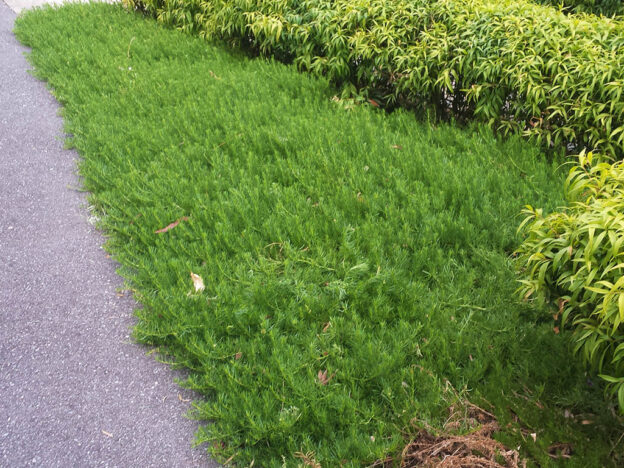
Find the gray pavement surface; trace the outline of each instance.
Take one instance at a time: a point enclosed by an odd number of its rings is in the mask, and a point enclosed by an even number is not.
[[[59,5],[68,1],[82,1],[86,2],[89,0],[4,0],[4,1],[14,12],[19,13],[23,10],[43,5],[44,4]],[[117,0],[103,0],[112,2]],[[2,0],[0,0],[1,4]]]
[[[80,185],[76,172],[77,153],[63,149],[62,119],[58,115],[59,105],[46,89],[46,85],[28,74],[29,65],[23,56],[26,48],[20,45],[11,33],[16,14],[0,0],[0,468],[29,466],[60,467],[168,467],[218,466],[205,455],[205,450],[190,448],[198,423],[184,417],[193,395],[174,384],[174,371],[146,355],[147,349],[131,342],[129,330],[134,322],[133,309],[137,306],[130,297],[117,295],[124,282],[115,272],[116,265],[101,247],[104,237],[90,225],[85,196],[72,188]]]

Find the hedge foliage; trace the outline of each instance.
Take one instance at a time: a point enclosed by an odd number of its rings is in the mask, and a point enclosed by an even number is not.
[[[622,156],[624,151],[624,23],[620,20],[587,15],[567,15],[555,9],[523,0],[146,0],[124,0],[127,6],[148,12],[163,23],[209,39],[219,39],[252,48],[287,62],[293,61],[299,69],[327,76],[334,82],[390,106],[404,106],[435,111],[438,116],[451,114],[458,118],[484,121],[504,132],[521,132],[544,143],[590,148],[612,156]]]
[[[539,3],[549,4],[561,8],[564,12],[579,13],[590,13],[611,16],[624,14],[624,2],[621,0],[538,0]]]
[[[535,292],[557,302],[563,326],[571,321],[574,331],[577,351],[586,362],[597,368],[617,396],[620,408],[624,413],[624,161],[612,164],[602,161],[592,163],[592,153],[579,155],[580,164],[571,169],[566,182],[566,194],[570,204],[565,210],[544,216],[542,210],[529,207],[525,210],[526,217],[522,226],[527,237],[519,249],[518,263],[523,276],[521,292],[526,300]]]

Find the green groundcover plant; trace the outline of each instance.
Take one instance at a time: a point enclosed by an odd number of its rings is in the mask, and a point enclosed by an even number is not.
[[[227,0],[123,0],[129,7],[145,11],[163,23],[209,39],[222,39],[295,64],[299,69],[312,72],[388,106],[414,107],[443,117],[450,114],[464,120],[475,119],[503,132],[521,132],[547,145],[585,146],[612,155],[624,155],[624,24],[619,20],[588,15],[567,15],[555,8],[536,4],[527,0]]]
[[[544,216],[542,209],[526,208],[527,216],[522,226],[526,233],[526,238],[519,250],[519,265],[524,277],[521,292],[526,299],[536,292],[557,303],[562,324],[570,322],[574,329],[575,349],[586,361],[601,372],[601,377],[610,383],[610,389],[617,397],[621,411],[624,411],[624,170],[622,162],[612,164],[602,161],[592,164],[593,154],[579,156],[579,165],[572,168],[566,182],[566,194],[570,204],[567,209]]]
[[[512,253],[518,244],[517,213],[526,202],[550,210],[563,203],[559,163],[546,160],[539,148],[515,137],[501,142],[486,128],[461,129],[451,124],[430,125],[401,110],[388,115],[367,104],[336,98],[326,79],[313,79],[274,61],[253,60],[200,39],[172,31],[116,5],[77,5],[28,11],[16,20],[16,35],[31,48],[36,75],[47,80],[63,107],[68,143],[81,153],[80,171],[112,253],[140,305],[134,336],[189,373],[183,384],[200,392],[192,414],[205,422],[196,439],[220,460],[243,466],[298,466],[297,453],[308,454],[325,467],[366,465],[396,454],[422,427],[441,428],[456,397],[467,397],[495,413],[502,429],[495,437],[541,466],[563,462],[562,455],[572,454],[570,466],[613,466],[621,462],[621,426],[603,400],[600,380],[572,360],[567,336],[557,335],[538,304],[519,302]]]

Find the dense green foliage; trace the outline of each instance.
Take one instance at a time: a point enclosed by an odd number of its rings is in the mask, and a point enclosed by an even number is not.
[[[560,7],[563,11],[573,13],[589,13],[610,16],[620,15],[624,14],[624,2],[621,0],[537,0],[538,2],[552,5],[556,7]]]
[[[357,466],[397,452],[423,423],[440,428],[455,397],[447,382],[474,401],[487,398],[505,430],[496,437],[545,466],[551,463],[548,447],[560,441],[575,446],[571,466],[607,466],[617,463],[618,450],[611,450],[621,431],[605,406],[599,381],[572,363],[566,337],[554,333],[538,308],[515,299],[515,273],[509,255],[517,245],[517,214],[524,202],[552,208],[562,203],[562,177],[534,146],[513,137],[501,143],[486,129],[461,130],[453,126],[419,123],[407,112],[384,113],[354,102],[335,100],[326,80],[315,80],[279,63],[249,60],[195,38],[166,29],[113,5],[74,5],[25,13],[15,24],[18,37],[33,48],[31,60],[62,103],[70,143],[83,155],[80,169],[108,239],[108,245],[141,306],[135,337],[156,347],[190,374],[185,384],[201,392],[205,399],[196,402],[197,416],[207,421],[197,436],[214,453],[244,466],[296,466],[295,452],[313,452],[324,467]],[[195,291],[190,273],[203,277],[205,291]],[[538,434],[536,441],[519,431]]]
[[[450,113],[463,119],[477,119],[505,132],[522,132],[546,144],[586,146],[607,154],[620,156],[624,154],[624,23],[612,19],[587,16],[566,15],[554,8],[538,5],[528,0],[309,0],[123,0],[130,6],[145,10],[163,23],[208,38],[224,39],[295,63],[299,69],[314,72],[350,89],[354,86],[368,96],[391,106],[397,105],[432,110],[443,116]]]
[[[624,412],[624,277],[621,272],[624,267],[624,167],[622,163],[611,164],[604,162],[592,164],[592,153],[580,155],[580,165],[572,168],[566,182],[566,192],[570,205],[567,210],[544,216],[542,210],[529,207],[525,210],[528,215],[524,222],[527,237],[520,249],[519,264],[525,277],[521,291],[525,298],[536,292],[558,301],[562,324],[570,318],[575,331],[576,349],[585,360],[601,372],[618,398],[620,409]]]

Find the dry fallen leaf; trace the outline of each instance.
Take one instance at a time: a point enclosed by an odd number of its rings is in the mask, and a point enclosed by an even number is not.
[[[303,467],[316,468],[322,468],[321,464],[316,461],[314,452],[309,452],[305,453],[299,452],[295,452],[294,455],[297,458],[301,459],[303,463]]]
[[[559,299],[558,302],[558,309],[557,313],[553,314],[553,318],[555,321],[558,320],[559,316],[562,314],[563,314],[566,303],[569,302],[567,299]]]
[[[327,332],[327,330],[331,327],[331,323],[329,322],[327,322],[324,326],[322,330],[323,333]]]
[[[376,107],[380,107],[378,103],[374,100],[373,99],[369,99],[368,101],[372,106]]]
[[[395,145],[397,144],[393,145],[392,144],[391,148],[396,149],[402,149],[404,148],[400,145]]]
[[[548,454],[550,457],[555,459],[560,458],[569,459],[573,453],[573,448],[572,444],[568,443],[555,443],[548,447]]]
[[[560,332],[558,325],[557,327],[556,325],[553,329],[553,330],[555,334],[559,334]]]
[[[192,272],[190,272],[190,276],[193,282],[195,290],[195,292],[202,292],[205,288],[205,286],[202,277]]]
[[[321,385],[327,385],[332,378],[334,377],[335,373],[335,372],[330,375],[329,377],[327,376],[328,372],[327,370],[323,371],[318,371],[317,377]]]
[[[180,222],[189,220],[189,217],[185,216],[171,223],[165,227],[161,229],[155,231],[156,234],[159,234],[164,233],[176,227]]]
[[[182,394],[178,394],[178,397],[179,401],[184,402],[189,402],[192,400],[188,399],[184,399],[181,395]]]
[[[529,297],[533,294],[534,291],[532,290],[530,290],[524,295],[523,300],[524,302],[528,301]]]
[[[237,352],[234,357],[235,357],[236,361],[237,360],[241,359],[242,355],[242,352]]]

